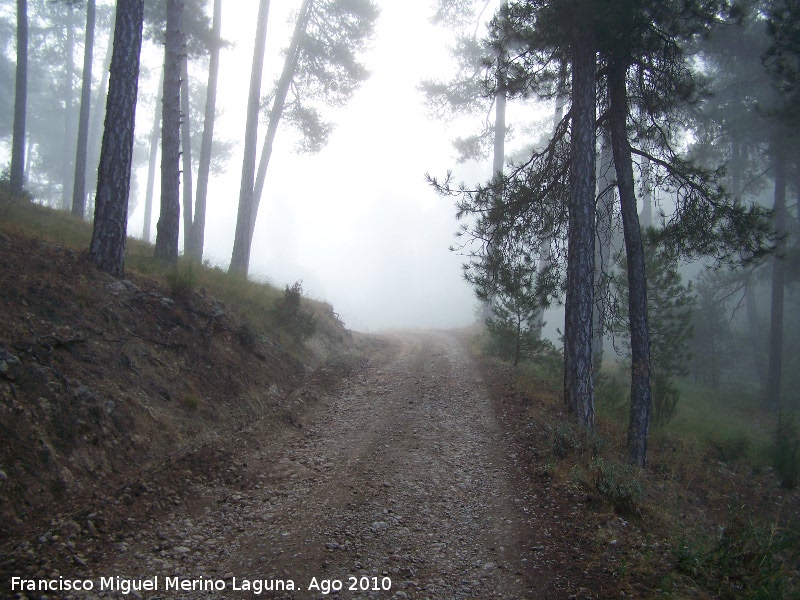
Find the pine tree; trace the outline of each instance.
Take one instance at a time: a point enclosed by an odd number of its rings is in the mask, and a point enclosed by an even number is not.
[[[664,424],[672,417],[678,400],[678,393],[673,380],[687,373],[687,366],[690,356],[690,341],[692,337],[692,309],[696,301],[690,285],[684,285],[675,260],[650,240],[644,246],[645,269],[647,274],[647,316],[653,386],[652,391],[652,421],[657,424]],[[614,279],[614,288],[617,301],[612,328],[616,339],[620,341],[623,352],[631,362],[631,368],[636,368],[632,358],[633,351],[632,336],[629,325],[630,297],[629,270],[626,257],[622,256],[619,260],[621,271]]]
[[[86,178],[90,111],[92,76],[92,63],[93,59],[96,15],[96,0],[88,0],[87,7],[86,25],[80,108],[72,201],[72,213],[80,218],[84,218],[86,201]]]
[[[25,158],[25,145],[28,69],[28,21],[27,0],[17,0],[16,6],[17,12],[16,43],[17,47],[16,58],[16,69],[14,117],[10,177],[11,190],[13,194],[20,195],[23,189]]]
[[[94,226],[90,250],[90,256],[95,265],[114,276],[121,278],[124,274],[124,260],[127,226],[127,215],[134,136],[134,120],[138,89],[139,62],[142,39],[143,15],[143,0],[118,0],[114,32],[114,47],[111,64],[105,126],[98,175],[98,185],[95,205]]]
[[[205,229],[208,183],[211,164],[212,146],[214,139],[214,131],[218,75],[220,50],[222,45],[221,28],[222,0],[214,0],[211,43],[207,90],[202,138],[199,161],[197,185],[192,232],[187,253],[198,262],[202,261]]]
[[[182,55],[184,54],[184,37],[182,29],[182,20],[184,5],[182,0],[167,0],[167,11],[162,112],[162,132],[161,193],[160,216],[157,226],[157,234],[155,248],[155,256],[166,263],[177,264],[179,240],[180,197],[180,178],[181,70]]]
[[[323,120],[316,105],[319,101],[336,107],[346,103],[360,84],[368,77],[369,73],[359,61],[358,56],[372,35],[379,11],[371,0],[305,0],[297,17],[296,25],[281,75],[271,96],[272,100],[267,128],[257,174],[255,174],[255,143],[248,145],[246,136],[245,160],[230,271],[247,275],[256,219],[274,141],[279,124],[283,121],[294,125],[303,135],[298,149],[307,152],[317,152],[325,145],[333,127]],[[295,97],[286,98],[291,91]],[[254,136],[258,132],[247,130]]]
[[[251,244],[248,243],[249,233],[255,226],[250,222],[254,219],[253,202],[253,189],[255,182],[256,156],[258,135],[258,119],[267,27],[270,4],[269,0],[260,0],[256,28],[256,36],[251,74],[247,108],[247,117],[244,138],[244,151],[238,208],[234,242],[229,272],[246,276],[249,265]]]

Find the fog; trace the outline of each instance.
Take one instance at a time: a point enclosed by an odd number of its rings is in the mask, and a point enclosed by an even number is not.
[[[450,63],[447,47],[452,34],[429,23],[430,7],[428,0],[384,1],[371,50],[365,58],[372,75],[345,108],[327,112],[337,124],[328,144],[318,155],[295,154],[295,134],[289,129],[279,130],[257,221],[249,275],[283,285],[302,279],[304,290],[312,297],[331,302],[348,327],[358,330],[404,327],[454,327],[473,323],[474,294],[461,275],[462,258],[448,250],[457,228],[452,200],[439,198],[425,182],[424,173],[442,174],[455,166],[457,176],[473,183],[491,174],[490,164],[456,165],[450,140],[459,129],[427,118],[417,86],[422,78],[445,74]],[[222,111],[214,137],[242,140],[257,4],[249,0],[224,5],[223,37],[235,45],[222,53],[218,105]],[[225,269],[230,261],[239,191],[242,146],[238,142],[225,174],[211,177],[204,257]],[[292,30],[287,19],[300,2],[274,3],[270,14],[263,91],[272,83],[284,60],[279,50],[287,45]],[[143,200],[129,221],[129,232],[141,236]],[[150,49],[142,58],[154,71],[162,57]],[[147,130],[151,112],[142,112],[140,133]],[[204,73],[190,72],[190,76],[205,77]],[[138,181],[147,180],[144,168]]]
[[[463,256],[449,250],[458,227],[453,199],[439,197],[425,181],[426,172],[441,177],[452,168],[455,180],[471,185],[488,180],[492,169],[489,161],[458,163],[452,139],[477,132],[485,122],[494,123],[491,112],[444,122],[427,115],[419,85],[423,79],[452,77],[456,64],[449,51],[455,33],[431,24],[432,0],[375,1],[382,8],[370,50],[362,58],[372,75],[346,105],[323,114],[336,125],[327,145],[317,154],[296,154],[297,134],[284,126],[278,132],[256,225],[250,264],[250,276],[282,286],[301,281],[308,296],[331,303],[349,328],[367,331],[403,327],[457,327],[473,323],[478,302],[462,275]],[[223,171],[211,175],[206,223],[204,259],[226,270],[230,261],[238,206],[246,109],[258,0],[223,3],[222,37],[231,44],[222,51],[215,139],[232,143],[233,151]],[[28,127],[39,127],[37,139],[50,139],[51,132],[63,133],[64,102],[43,99],[41,89],[50,89],[64,67],[52,54],[32,51],[41,63],[56,65],[45,78],[32,67],[29,103],[38,110],[29,111]],[[140,156],[153,122],[154,110],[160,100],[159,80],[164,48],[147,40],[143,46],[136,131]],[[551,129],[552,104],[509,103],[508,122],[512,124],[505,156],[530,156],[530,149],[519,150]],[[288,45],[300,0],[271,3],[262,94],[267,95],[283,64],[283,49]],[[58,207],[62,172],[43,148],[33,147],[37,200]],[[142,238],[147,163],[139,159],[134,173],[128,234]],[[13,82],[13,6],[0,2],[6,62],[0,62],[0,81]],[[7,93],[0,123],[5,136],[0,144],[0,159],[9,160],[11,93]],[[108,36],[107,26],[99,29],[95,53],[95,90],[101,74]],[[563,312],[553,309],[545,314],[545,335],[555,340],[563,323]],[[189,64],[190,79],[204,86],[208,62],[193,60]],[[763,181],[745,190],[749,198],[764,194],[763,205],[771,205],[769,185]],[[31,4],[39,14],[65,10],[62,5],[36,0]],[[155,238],[159,194],[157,173],[151,239]],[[75,10],[76,39],[81,39],[83,10]],[[489,3],[483,18],[492,15],[493,2]],[[102,0],[97,5],[108,8],[114,3]],[[260,141],[266,128],[262,120],[259,132]],[[53,23],[65,18],[53,12]],[[669,198],[660,205],[669,212]],[[203,115],[198,111],[191,117],[199,121]],[[78,42],[74,56],[83,54]]]

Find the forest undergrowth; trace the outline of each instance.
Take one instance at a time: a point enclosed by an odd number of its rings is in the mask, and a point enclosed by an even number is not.
[[[545,351],[514,366],[486,353],[486,332],[475,333],[473,347],[487,370],[505,389],[503,402],[515,417],[507,421],[527,455],[531,477],[555,488],[567,488],[569,498],[579,498],[585,514],[580,530],[585,570],[605,570],[617,582],[619,594],[640,598],[800,598],[800,491],[781,486],[781,478],[774,468],[776,419],[739,392],[735,402],[723,393],[712,393],[685,380],[680,383],[682,395],[672,419],[651,431],[648,468],[643,471],[625,462],[628,380],[617,364],[607,365],[596,383],[596,429],[590,433],[571,422],[563,402],[563,356],[553,350]]]

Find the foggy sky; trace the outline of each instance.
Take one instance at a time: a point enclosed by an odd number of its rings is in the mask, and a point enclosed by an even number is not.
[[[365,58],[372,75],[343,110],[326,112],[338,124],[327,147],[317,155],[295,155],[293,133],[285,128],[278,133],[256,226],[250,266],[251,277],[267,277],[280,286],[300,279],[309,296],[331,302],[348,327],[361,330],[397,327],[452,327],[473,323],[474,294],[461,275],[462,258],[447,250],[457,228],[452,200],[439,198],[424,182],[425,172],[441,175],[456,165],[450,140],[461,132],[427,119],[417,87],[423,77],[446,76],[452,65],[446,48],[452,34],[429,23],[430,0],[383,1],[372,49]],[[215,127],[215,137],[242,140],[257,1],[249,0],[223,5],[223,37],[236,44],[222,53],[218,105],[225,111]],[[227,268],[233,242],[241,169],[241,144],[223,176],[211,176],[205,254],[214,264]],[[297,3],[274,3],[269,17],[266,67],[261,94],[266,94],[284,60],[279,50],[287,45],[291,32],[287,19]],[[474,184],[490,175],[489,163],[456,168],[457,176]],[[129,232],[141,236],[144,189],[140,185],[142,198],[129,224]],[[142,59],[155,74],[162,56],[150,51]],[[145,109],[136,129],[139,136],[149,129]],[[205,80],[206,74],[195,69],[189,75]],[[145,182],[145,170],[138,177]]]

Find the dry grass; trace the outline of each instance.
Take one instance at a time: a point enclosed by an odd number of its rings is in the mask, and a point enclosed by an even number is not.
[[[192,295],[211,296],[224,305],[233,308],[246,328],[256,335],[268,335],[292,352],[305,357],[304,344],[298,344],[294,332],[284,330],[285,321],[275,317],[273,309],[279,299],[283,297],[284,291],[266,279],[232,276],[224,270],[208,263],[199,264],[182,257],[176,268],[168,268],[154,258],[154,246],[130,236],[126,243],[126,276],[140,275],[160,281],[167,295],[176,299],[189,299]],[[11,236],[22,236],[35,238],[47,243],[82,252],[88,251],[92,233],[92,223],[76,218],[67,212],[55,210],[26,200],[12,200],[0,190],[0,230]],[[313,315],[323,338],[333,335],[341,342],[343,326],[329,303],[304,297],[302,301],[303,310]],[[325,345],[326,340],[315,340],[316,346]]]
[[[651,432],[648,470],[644,471],[628,466],[625,459],[628,383],[615,364],[605,371],[596,388],[596,431],[589,434],[573,424],[565,413],[561,394],[562,372],[560,356],[533,364],[522,364],[517,370],[485,357],[490,369],[503,372],[507,378],[506,402],[520,406],[513,426],[518,439],[528,448],[535,480],[547,482],[550,490],[567,490],[564,520],[574,508],[574,498],[583,498],[584,514],[573,535],[580,541],[582,571],[616,590],[601,597],[676,598],[800,598],[800,493],[782,488],[777,474],[767,465],[775,420],[756,407],[752,399],[713,394],[684,382],[677,417],[666,427]]]

